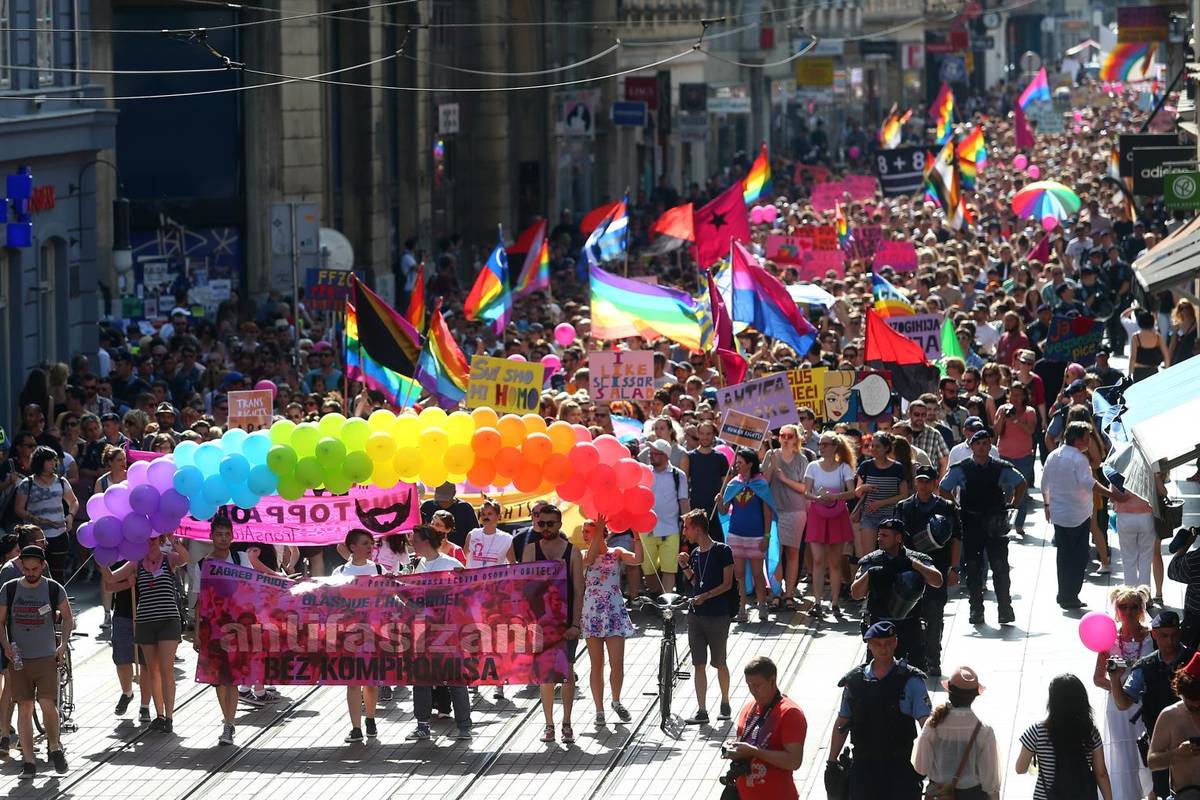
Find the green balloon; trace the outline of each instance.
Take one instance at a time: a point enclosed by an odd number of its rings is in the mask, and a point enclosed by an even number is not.
[[[340,413],[334,412],[325,415],[321,417],[317,424],[319,430],[322,437],[327,437],[338,438],[346,421],[346,417]]]
[[[370,479],[375,465],[367,454],[359,449],[347,454],[342,464],[342,473],[346,479],[355,484],[366,484]]]
[[[348,451],[363,450],[367,439],[372,432],[367,420],[356,417],[346,421],[342,428],[340,437]]]
[[[340,466],[346,455],[346,446],[337,439],[328,436],[321,439],[316,446],[315,453],[316,457],[324,467],[335,469]]]
[[[290,437],[290,443],[300,458],[313,455],[316,446],[320,438],[320,432],[315,424],[306,422],[296,426]]]
[[[324,474],[324,485],[326,490],[332,494],[343,495],[350,491],[351,481],[345,478],[340,468],[333,470],[326,470]]]
[[[267,464],[272,472],[281,482],[287,477],[291,476],[297,464],[297,454],[291,446],[284,444],[278,444],[271,447],[267,455]]]
[[[270,435],[271,441],[275,444],[287,444],[296,426],[291,420],[282,419],[274,422],[270,429]]]
[[[308,456],[298,459],[295,470],[295,478],[304,488],[314,489],[320,486],[324,479],[324,474],[320,463],[315,456]]]
[[[298,499],[304,495],[305,489],[299,482],[289,477],[289,478],[281,478],[278,483],[278,495],[283,498],[290,501]]]

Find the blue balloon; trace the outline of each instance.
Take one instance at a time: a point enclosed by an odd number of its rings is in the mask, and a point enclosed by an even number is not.
[[[245,457],[239,454],[225,456],[222,460],[219,467],[219,474],[228,486],[232,487],[244,484],[250,472],[250,466]]]
[[[192,498],[199,494],[203,488],[204,476],[198,467],[190,465],[178,469],[173,478],[173,484],[175,491],[187,498]]]
[[[251,468],[246,483],[249,489],[260,497],[273,495],[277,494],[278,488],[277,478],[267,465],[260,464]]]
[[[223,478],[219,475],[211,475],[204,479],[202,494],[203,499],[207,502],[216,505],[221,505],[227,503],[230,499],[230,489]]]
[[[237,428],[230,428],[225,431],[220,440],[221,447],[225,455],[241,454],[244,443],[248,437],[247,431]]]
[[[252,467],[266,463],[267,454],[273,445],[269,431],[258,431],[246,437],[242,445],[241,452]]]
[[[220,446],[213,443],[204,443],[197,451],[194,460],[195,464],[206,477],[214,475],[218,472],[221,460],[224,454]]]
[[[218,505],[209,503],[201,498],[195,498],[192,502],[190,514],[197,520],[207,520],[213,517],[216,513],[218,509]]]
[[[172,454],[176,467],[194,466],[194,459],[196,452],[200,447],[197,443],[190,441],[183,441],[176,446]]]
[[[234,504],[243,509],[253,508],[260,501],[260,496],[243,484],[234,488],[232,495],[232,499]]]

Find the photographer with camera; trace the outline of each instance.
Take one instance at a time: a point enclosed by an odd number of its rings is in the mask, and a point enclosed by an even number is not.
[[[849,735],[853,750],[853,760],[849,770],[849,800],[918,800],[921,796],[922,777],[913,768],[911,758],[918,731],[933,710],[922,672],[894,658],[898,643],[895,625],[882,620],[870,626],[863,636],[872,657],[868,663],[847,673],[837,684],[844,690],[832,735],[825,777],[826,788],[834,795],[834,787],[843,780],[844,768],[838,759]]]
[[[1140,718],[1146,729],[1137,743],[1144,763],[1158,717],[1164,709],[1180,700],[1173,687],[1172,676],[1192,657],[1192,650],[1180,644],[1180,617],[1175,611],[1165,610],[1156,615],[1151,623],[1151,635],[1156,646],[1156,651],[1136,661],[1126,670],[1112,658],[1114,670],[1109,673],[1110,692],[1117,708],[1124,711],[1140,703]],[[1170,795],[1169,770],[1152,771],[1153,791],[1156,796],[1164,798]]]
[[[727,772],[720,780],[725,787],[721,800],[798,800],[799,796],[792,775],[802,764],[807,722],[802,710],[790,699],[782,695],[777,683],[777,667],[769,658],[759,656],[751,659],[744,668],[745,681],[752,697],[738,715],[736,741],[724,744],[722,757],[731,760]]]

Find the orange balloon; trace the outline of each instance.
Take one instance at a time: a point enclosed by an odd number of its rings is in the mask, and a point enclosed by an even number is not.
[[[525,462],[520,450],[513,447],[504,447],[499,450],[494,460],[495,469],[498,475],[511,479],[515,477],[524,465]]]
[[[487,427],[496,428],[499,417],[493,409],[486,407],[481,407],[475,409],[470,412],[471,416],[475,423],[477,429]]]
[[[553,442],[546,433],[531,433],[525,440],[522,450],[525,460],[530,463],[543,464],[553,453]]]
[[[472,468],[467,472],[466,477],[468,481],[473,485],[481,488],[491,485],[496,476],[496,469],[494,464],[491,460],[477,459]]]
[[[522,418],[514,414],[506,414],[498,421],[497,425],[504,447],[520,447],[528,433]]]
[[[559,420],[549,425],[547,432],[552,441],[554,453],[565,455],[574,445],[576,441],[575,431],[569,423]]]
[[[545,495],[550,493],[554,491],[554,486],[547,480],[543,480],[537,491],[540,494]]]
[[[513,478],[513,484],[520,492],[533,492],[542,484],[542,472],[540,466],[535,464],[525,463],[521,467],[517,473]]]
[[[543,474],[546,480],[556,487],[572,477],[574,473],[572,466],[565,455],[556,453],[549,456],[542,465]]]
[[[522,416],[522,420],[525,426],[527,433],[531,434],[536,433],[546,433],[547,429],[547,424],[544,418],[535,413],[529,413]]]
[[[495,427],[482,427],[475,431],[472,437],[471,447],[478,458],[487,459],[493,459],[502,447],[502,438],[500,433]]]

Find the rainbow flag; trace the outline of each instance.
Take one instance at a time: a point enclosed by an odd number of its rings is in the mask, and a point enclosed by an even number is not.
[[[882,317],[889,317],[910,316],[915,314],[915,310],[904,294],[884,278],[877,274],[872,274],[872,288],[874,300],[874,311]]]
[[[938,94],[934,102],[929,109],[929,117],[933,120],[935,129],[935,143],[940,145],[946,142],[951,138],[953,131],[954,95],[948,84],[942,83]]]
[[[426,339],[418,360],[415,377],[424,388],[437,399],[443,408],[452,408],[465,398],[470,369],[466,359],[453,337],[442,315],[440,300],[433,310]]]
[[[847,217],[843,203],[836,203],[835,210],[835,224],[839,245],[844,250],[848,250],[853,240],[850,230]]]
[[[818,331],[801,312],[781,282],[767,272],[739,242],[733,242],[731,264],[733,288],[731,306],[729,310],[732,321],[744,322],[762,334],[776,339],[790,346],[802,357],[808,354]]]
[[[373,291],[355,278],[352,285],[352,294],[346,308],[346,371],[349,379],[361,381],[365,386],[383,392],[391,404],[402,407],[413,404],[420,394],[420,389],[408,375],[414,374],[421,350],[421,338],[414,326]]]
[[[405,317],[410,324],[418,331],[424,330],[426,313],[425,270],[425,266],[423,262],[419,266],[416,280]]]
[[[346,363],[346,373],[349,380],[362,382],[367,388],[382,392],[390,405],[402,408],[408,407],[414,404],[421,394],[421,386],[416,380],[390,369],[372,358],[370,354],[362,347],[359,337],[358,317],[353,303],[348,302],[346,310],[345,341]]]
[[[1021,94],[1018,101],[1020,107],[1025,111],[1034,102],[1042,101],[1047,102],[1053,102],[1049,87],[1046,70],[1044,65]]]
[[[548,289],[550,285],[550,263],[548,243],[545,235],[547,225],[546,220],[541,220],[538,231],[534,235],[532,244],[527,252],[523,267],[513,291],[514,300],[520,298],[535,291]]]
[[[686,292],[668,287],[653,285],[617,276],[593,265],[590,270],[592,336],[597,339],[608,340],[639,336],[649,339],[664,337],[693,350],[701,350],[701,327],[698,319],[695,301]]]
[[[960,142],[957,148],[957,155],[962,188],[975,189],[978,173],[987,164],[987,150],[982,128],[977,127]]]
[[[769,199],[772,188],[772,177],[767,145],[764,141],[761,146],[760,152],[743,181],[743,198],[747,206],[765,196]]]
[[[1122,82],[1135,82],[1147,79],[1152,66],[1157,43],[1126,42],[1118,44],[1106,55],[1100,70],[1099,77],[1101,81]]]
[[[906,110],[903,114],[899,114],[895,105],[893,105],[879,132],[878,137],[881,149],[893,149],[899,146],[902,140],[903,127],[912,116],[912,110]]]
[[[507,325],[512,312],[512,295],[509,289],[509,272],[507,255],[501,228],[500,241],[487,260],[464,303],[464,314],[469,321],[484,321],[491,322],[497,334],[501,333]]]

